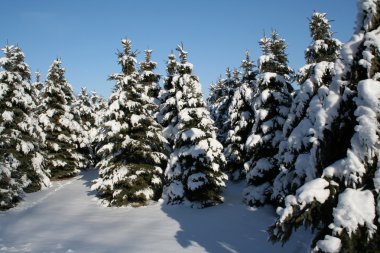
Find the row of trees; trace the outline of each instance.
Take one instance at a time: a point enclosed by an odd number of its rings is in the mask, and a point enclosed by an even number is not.
[[[149,201],[161,199],[163,190],[169,203],[187,203],[192,206],[203,207],[222,203],[221,188],[225,186],[226,175],[220,170],[224,164],[223,147],[216,139],[214,126],[202,95],[198,77],[192,74],[192,64],[187,62],[187,55],[182,46],[177,47],[180,57],[180,62],[176,62],[174,55],[170,55],[168,63],[168,76],[165,80],[165,86],[170,88],[161,90],[158,83],[160,76],[154,73],[156,63],[151,60],[151,50],[145,50],[145,61],[136,66],[136,52],[132,50],[130,40],[122,40],[123,50],[117,54],[122,73],[110,75],[110,79],[116,82],[115,88],[106,105],[95,93],[90,98],[85,89],[75,98],[71,86],[65,78],[65,71],[61,66],[61,60],[55,60],[49,70],[45,82],[41,82],[38,74],[35,83],[31,83],[30,70],[19,47],[7,46],[3,49],[5,56],[1,58],[1,117],[1,158],[0,197],[2,210],[13,207],[21,198],[23,193],[36,191],[50,185],[50,179],[59,179],[77,175],[80,170],[95,165],[99,170],[100,177],[94,182],[92,188],[98,191],[103,203],[110,206],[133,205],[146,205]]]
[[[61,66],[61,61],[58,59],[54,61],[49,70],[45,82],[41,83],[39,73],[36,74],[36,82],[32,84],[29,66],[24,61],[24,55],[19,47],[6,45],[3,49],[4,57],[0,58],[0,99],[1,103],[0,110],[0,209],[4,210],[12,207],[21,199],[24,192],[34,192],[46,187],[50,186],[50,179],[58,179],[76,175],[80,169],[85,168],[94,163],[94,143],[97,130],[96,126],[99,122],[101,112],[104,107],[104,101],[94,92],[90,97],[84,88],[78,97],[74,97],[71,85],[67,82],[64,75],[65,71]]]
[[[64,75],[60,60],[54,61],[43,84],[38,80],[31,85],[29,67],[24,62],[24,55],[18,47],[7,46],[3,49],[5,56],[0,59],[0,118],[0,167],[0,207],[4,210],[15,205],[23,192],[31,192],[49,186],[50,180],[76,175],[80,169],[95,163],[100,172],[92,187],[107,206],[144,205],[163,197],[171,204],[183,203],[196,207],[211,206],[223,202],[221,193],[228,175],[235,181],[246,179],[247,186],[243,193],[244,201],[249,205],[271,204],[276,207],[279,219],[269,230],[271,240],[286,242],[294,229],[304,225],[317,231],[313,245],[314,252],[375,252],[380,242],[378,229],[380,213],[378,156],[379,152],[379,101],[380,97],[378,32],[380,21],[378,0],[359,1],[357,25],[353,39],[344,45],[334,38],[325,13],[314,13],[309,25],[313,41],[305,51],[306,64],[296,75],[288,65],[285,42],[276,31],[259,41],[262,52],[256,69],[247,51],[240,70],[227,71],[226,77],[213,85],[208,99],[209,111],[203,99],[198,77],[193,74],[193,68],[182,45],[177,47],[179,62],[174,54],[169,55],[163,89],[158,84],[160,76],[154,73],[156,63],[151,60],[152,50],[145,50],[145,61],[138,63],[129,39],[122,40],[123,50],[118,53],[118,61],[122,71],[109,77],[116,83],[107,105],[97,96],[89,97],[84,89],[76,99]],[[301,87],[295,91],[291,84],[294,78]]]
[[[288,67],[284,41],[274,31],[269,38],[265,36],[260,41],[263,55],[259,59],[256,71],[247,52],[240,71],[236,70],[232,73],[227,69],[226,78],[218,80],[211,88],[209,107],[218,129],[218,138],[225,146],[224,152],[227,159],[227,169],[235,180],[246,179],[247,186],[243,194],[245,202],[249,205],[271,204],[276,207],[279,218],[269,229],[271,241],[286,242],[294,230],[303,225],[316,231],[312,246],[314,252],[377,252],[380,241],[380,234],[377,229],[380,224],[379,169],[379,147],[380,55],[378,35],[380,20],[380,1],[359,1],[359,11],[355,33],[351,41],[343,44],[333,37],[330,25],[325,13],[313,13],[309,25],[312,41],[305,52],[306,65],[296,74]],[[299,90],[293,91],[290,85],[292,78],[301,86]]]
[[[116,81],[116,85],[108,103],[108,108],[103,116],[104,123],[100,129],[99,148],[100,161],[97,165],[100,171],[100,176],[91,188],[98,191],[105,205],[119,206],[124,205],[144,205],[151,201],[160,199],[164,190],[167,203],[187,203],[192,206],[203,207],[210,206],[222,202],[221,189],[225,184],[226,175],[222,172],[220,167],[224,164],[223,147],[216,139],[213,123],[202,96],[198,77],[192,74],[192,64],[187,62],[187,54],[181,45],[177,47],[181,61],[177,62],[173,53],[169,57],[167,67],[167,76],[164,81],[164,88],[161,92],[158,84],[159,76],[153,72],[157,64],[151,61],[151,50],[145,50],[145,61],[140,63],[140,71],[136,65],[136,52],[132,50],[130,40],[122,40],[123,50],[118,56],[123,72],[109,76]]]

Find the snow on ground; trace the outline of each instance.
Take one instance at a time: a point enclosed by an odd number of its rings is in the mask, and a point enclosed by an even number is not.
[[[241,252],[256,252],[260,253],[273,252],[308,252],[311,239],[311,234],[302,230],[298,231],[284,247],[279,244],[272,245],[267,239],[266,228],[273,223],[275,216],[274,210],[268,206],[257,209],[249,208],[243,204],[241,194],[244,184],[229,184],[225,194],[225,203],[219,206],[203,209],[193,209],[183,206],[170,206],[160,203],[146,207],[134,208],[129,207],[121,208],[115,208],[103,207],[99,205],[94,193],[90,189],[91,180],[97,177],[97,171],[90,170],[73,179],[53,182],[52,187],[43,191],[26,195],[25,200],[15,208],[4,212],[0,212],[0,252],[72,253],[115,253],[138,252],[216,252],[220,253]]]

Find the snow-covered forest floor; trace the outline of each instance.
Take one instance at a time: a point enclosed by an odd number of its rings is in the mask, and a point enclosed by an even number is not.
[[[194,209],[183,206],[169,206],[161,202],[146,207],[134,208],[130,207],[118,208],[112,208],[100,206],[94,192],[90,190],[91,181],[97,177],[97,171],[89,170],[74,178],[55,182],[51,188],[38,192],[26,195],[24,200],[16,208],[0,213],[0,252],[31,252],[48,253],[73,252],[94,253],[105,252],[109,253],[142,252],[255,252],[263,253],[268,252],[308,252],[312,234],[301,229],[283,247],[279,244],[273,245],[267,241],[266,228],[274,222],[275,214],[274,209],[268,206],[256,209],[248,207],[241,202],[241,194],[244,184],[230,184],[224,193],[225,203],[219,206],[203,209]]]

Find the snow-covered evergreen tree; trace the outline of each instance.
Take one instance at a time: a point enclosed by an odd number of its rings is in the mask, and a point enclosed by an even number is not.
[[[263,54],[259,60],[259,74],[257,84],[257,90],[253,97],[254,121],[250,134],[244,145],[251,159],[243,165],[247,171],[246,178],[248,186],[244,191],[244,201],[250,205],[261,205],[270,202],[273,189],[274,178],[279,174],[279,166],[275,157],[278,152],[280,142],[284,139],[282,129],[289,111],[291,103],[291,92],[294,90],[290,84],[292,71],[288,64],[287,56],[285,51],[286,47],[285,41],[274,31],[269,39],[265,37],[259,42],[263,50]]]
[[[90,102],[94,112],[95,112],[95,125],[101,125],[103,120],[102,121],[102,116],[103,116],[107,106],[107,104],[103,97],[99,96],[96,92],[97,91],[92,91],[90,97]]]
[[[229,127],[226,140],[226,145],[224,152],[227,162],[225,171],[229,173],[232,180],[237,181],[245,178],[244,163],[249,159],[246,152],[245,143],[250,133],[253,123],[254,112],[252,108],[252,101],[255,90],[254,79],[247,79],[244,83],[239,73],[235,68],[232,79],[231,86],[234,87],[232,99],[228,109],[228,115],[229,119],[227,123]],[[243,65],[246,60],[241,63]],[[245,80],[248,77],[244,77]]]
[[[176,96],[176,90],[175,86],[173,82],[173,78],[177,73],[177,64],[175,54],[171,53],[168,58],[166,70],[168,75],[164,79],[164,84],[159,96],[160,100],[160,105],[159,112],[157,115],[157,120],[163,127],[163,135],[167,140],[171,149],[174,145],[175,134],[177,131],[176,126],[178,122],[178,112],[177,108],[175,94]]]
[[[39,103],[41,99],[42,92],[44,85],[42,81],[41,80],[41,75],[39,71],[36,71],[35,74],[35,81],[32,85],[32,87],[33,93],[36,98],[37,102]]]
[[[178,113],[178,122],[177,127],[178,131],[175,136],[175,144],[165,173],[168,181],[165,191],[168,203],[174,204],[179,203],[187,203],[194,207],[201,208],[215,205],[222,202],[221,190],[225,185],[226,175],[222,172],[222,168],[225,162],[222,145],[216,139],[216,133],[209,112],[203,99],[198,77],[192,73],[193,65],[187,61],[187,52],[184,51],[182,46],[178,46],[180,61],[177,65],[178,73],[173,76],[173,82],[176,92],[175,96]]]
[[[74,105],[75,112],[79,120],[81,127],[80,138],[80,142],[77,143],[78,147],[78,151],[84,156],[85,164],[86,168],[94,165],[95,155],[92,144],[93,140],[93,135],[92,130],[97,127],[95,126],[97,118],[95,109],[91,102],[91,98],[87,92],[86,88],[82,87]]]
[[[0,60],[0,147],[0,210],[11,208],[20,200],[22,192],[34,192],[50,185],[49,175],[49,171],[44,165],[44,160],[40,150],[40,145],[44,138],[42,131],[39,127],[34,115],[36,107],[36,103],[30,82],[30,70],[28,65],[24,61],[24,54],[20,48],[15,46],[7,45],[2,49],[4,55]]]
[[[215,127],[217,128],[217,136],[219,141],[225,146],[228,133],[230,129],[229,118],[229,108],[231,104],[235,89],[236,81],[235,83],[231,76],[231,72],[229,68],[227,68],[226,73],[226,79],[219,78],[216,83],[210,87],[210,94],[207,100],[208,106],[211,116],[215,123]]]
[[[380,186],[379,153],[380,113],[379,109],[380,93],[380,52],[378,35],[380,31],[380,0],[364,0],[358,2],[357,27],[353,39],[343,46],[342,55],[342,60],[337,60],[335,66],[335,76],[329,88],[329,93],[322,105],[323,113],[318,121],[325,126],[322,130],[325,138],[321,142],[317,163],[322,172],[320,176],[306,183],[296,190],[295,195],[288,195],[285,199],[285,206],[277,210],[280,217],[276,223],[271,229],[271,240],[277,240],[286,241],[294,229],[302,225],[306,225],[317,231],[312,247],[314,252],[378,252],[380,241],[380,234],[378,228],[380,224],[380,213],[379,196]]]
[[[51,177],[55,179],[69,177],[76,175],[83,166],[84,157],[78,152],[78,148],[76,144],[81,137],[80,133],[82,129],[79,122],[77,122],[73,109],[74,97],[71,86],[65,78],[65,69],[61,67],[61,60],[56,59],[52,64],[48,72],[43,92],[42,94],[43,98],[40,106],[38,110],[40,124],[46,134],[46,142],[44,146],[44,150],[46,157],[46,165],[51,171]]]
[[[162,179],[167,160],[165,146],[166,140],[161,134],[161,128],[147,109],[151,101],[145,94],[145,85],[138,82],[139,74],[136,70],[135,61],[136,53],[131,50],[131,41],[127,39],[122,39],[123,51],[118,54],[119,63],[122,68],[122,73],[111,75],[110,79],[116,81],[116,86],[108,102],[108,108],[105,114],[105,121],[102,128],[98,153],[101,157],[101,161],[97,164],[100,176],[93,184],[92,189],[97,190],[105,205],[112,206],[135,205],[145,205],[151,200],[158,200],[161,196],[163,184]]]
[[[94,91],[91,94],[90,99],[90,103],[94,114],[94,118],[95,120],[93,125],[89,132],[89,139],[91,144],[91,148],[93,156],[93,164],[95,165],[100,161],[100,157],[97,153],[101,128],[105,120],[105,114],[107,106],[106,101]]]
[[[318,158],[320,140],[323,140],[323,131],[314,132],[314,125],[321,123],[317,120],[320,118],[321,107],[328,94],[328,87],[332,80],[334,73],[334,62],[338,58],[340,53],[341,43],[332,37],[331,27],[325,13],[314,12],[310,20],[309,26],[312,38],[312,42],[305,51],[305,57],[307,64],[299,70],[297,78],[300,85],[300,89],[296,91],[290,112],[286,121],[283,129],[286,139],[280,145],[280,152],[278,158],[281,165],[281,172],[276,178],[274,184],[274,190],[272,198],[281,203],[286,195],[295,193],[293,192],[306,181],[314,179],[318,174],[317,168],[315,162]],[[319,128],[324,126],[315,126]]]
[[[226,95],[226,88],[223,84],[223,80],[221,75],[215,83],[210,83],[209,95],[207,99],[207,104],[209,112],[210,110],[210,115],[214,122],[215,126],[217,129],[217,137],[220,142],[221,140],[221,136],[222,134],[220,130],[223,125],[224,120],[223,122],[222,118],[227,116],[225,114],[221,114],[220,115],[219,110],[221,106],[219,101],[224,99]]]
[[[152,61],[151,58],[152,50],[145,50],[145,61],[140,63],[140,81],[144,86],[145,91],[145,95],[147,95],[151,101],[150,103],[145,106],[148,106],[147,110],[153,115],[155,116],[159,109],[159,99],[160,87],[158,82],[159,82],[160,77],[159,75],[154,73],[153,70],[154,71],[157,65],[157,63]]]

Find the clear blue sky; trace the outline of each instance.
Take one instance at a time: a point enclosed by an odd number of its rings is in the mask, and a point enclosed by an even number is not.
[[[165,62],[170,51],[182,41],[189,54],[189,61],[193,63],[195,73],[199,76],[204,92],[208,94],[209,84],[217,79],[220,74],[224,74],[226,67],[238,67],[244,56],[244,50],[249,50],[255,63],[261,52],[258,43],[264,32],[270,33],[275,28],[287,42],[290,66],[297,69],[304,64],[304,50],[311,41],[308,28],[308,19],[314,10],[328,13],[328,17],[332,21],[332,30],[336,33],[335,37],[345,42],[351,38],[356,17],[356,0],[190,0],[184,1],[164,0],[48,0],[5,0],[1,2],[0,27],[0,44],[18,44],[23,50],[26,56],[26,61],[30,66],[32,71],[39,69],[43,78],[55,57],[60,57],[66,70],[66,76],[77,94],[81,86],[86,86],[90,90],[95,90],[101,95],[108,98],[115,84],[107,79],[108,75],[120,71],[115,53],[121,46],[120,40],[126,36],[132,40],[134,48],[142,52],[147,48],[153,49],[153,60],[159,63],[157,72],[165,75]],[[143,52],[137,58],[143,61]]]

